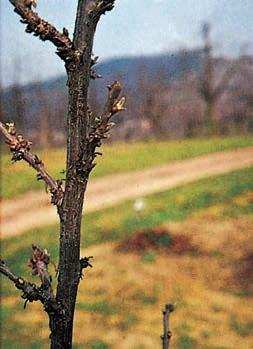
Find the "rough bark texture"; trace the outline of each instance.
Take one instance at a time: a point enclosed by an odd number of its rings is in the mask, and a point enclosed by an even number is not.
[[[93,162],[98,153],[96,149],[107,136],[114,123],[109,121],[116,112],[124,110],[124,97],[118,100],[121,90],[121,85],[117,81],[108,87],[108,98],[101,116],[94,117],[87,103],[89,83],[90,78],[94,79],[100,76],[92,68],[98,57],[92,58],[92,51],[94,35],[100,16],[114,7],[114,0],[78,0],[75,28],[73,41],[70,40],[68,32],[64,27],[62,33],[52,25],[40,17],[33,9],[36,5],[36,0],[9,0],[14,7],[15,12],[20,15],[28,33],[32,33],[43,41],[47,40],[53,43],[57,48],[56,52],[65,63],[68,80],[68,108],[67,123],[68,127],[67,142],[66,180],[64,192],[59,181],[54,180],[46,170],[41,160],[30,152],[30,143],[17,133],[14,124],[5,125],[0,122],[0,131],[6,139],[13,154],[13,161],[25,159],[38,173],[38,179],[43,179],[49,187],[52,195],[52,202],[56,204],[60,220],[60,239],[57,292],[54,297],[47,271],[47,264],[37,260],[44,253],[34,245],[35,254],[31,260],[32,271],[41,277],[43,289],[36,287],[11,273],[4,263],[0,264],[0,272],[10,278],[18,288],[32,292],[28,300],[40,300],[49,316],[51,349],[72,349],[72,338],[74,314],[78,285],[82,275],[82,270],[90,266],[89,257],[80,258],[80,241],[81,221],[84,195],[90,171],[95,166]],[[49,309],[43,297],[46,283],[52,300]],[[53,310],[51,304],[55,306]]]
[[[67,167],[65,193],[60,213],[61,224],[60,229],[60,251],[58,284],[56,297],[64,306],[66,310],[66,317],[63,321],[56,316],[51,323],[51,349],[71,348],[73,327],[73,322],[76,299],[80,275],[80,237],[82,212],[84,195],[90,170],[86,165],[89,160],[89,139],[88,134],[89,116],[87,103],[93,40],[98,20],[101,13],[98,7],[100,2],[87,0],[79,0],[78,4],[74,36],[73,44],[81,54],[79,63],[75,67],[69,70],[67,66],[69,96],[68,111]]]

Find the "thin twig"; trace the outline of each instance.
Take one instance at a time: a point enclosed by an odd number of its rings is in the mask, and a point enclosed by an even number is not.
[[[117,80],[115,82],[107,86],[108,90],[108,97],[101,115],[95,119],[95,125],[92,126],[94,130],[90,133],[89,137],[89,141],[98,144],[95,146],[99,146],[100,141],[108,137],[108,133],[114,125],[114,123],[109,122],[112,116],[118,112],[125,110],[125,98],[123,97],[119,99],[120,94],[122,89],[120,84]]]
[[[162,348],[164,349],[168,349],[169,347],[170,341],[172,334],[170,330],[169,329],[169,317],[170,313],[174,311],[175,308],[173,304],[167,304],[166,303],[165,308],[163,311],[163,335],[161,336],[162,342]]]
[[[0,123],[0,131],[4,137],[13,155],[12,161],[24,160],[38,172],[37,178],[38,180],[43,179],[49,188],[51,195],[51,202],[56,205],[60,207],[62,201],[63,195],[63,190],[60,181],[54,179],[45,168],[43,163],[36,154],[33,154],[30,150],[31,142],[24,139],[22,135],[17,135],[17,133],[13,123],[9,123],[6,127],[1,121]]]
[[[103,140],[108,138],[110,131],[115,124],[111,121],[112,116],[121,111],[125,111],[125,97],[119,98],[122,88],[119,82],[115,81],[110,85],[107,86],[108,90],[108,96],[103,111],[101,115],[92,120],[90,127],[91,127],[89,134],[88,141],[88,160],[85,161],[82,167],[82,158],[80,162],[81,163],[80,168],[86,178],[95,165],[93,162],[97,155],[103,155],[99,152],[96,152],[96,148],[101,146]],[[92,112],[91,117],[92,119]]]

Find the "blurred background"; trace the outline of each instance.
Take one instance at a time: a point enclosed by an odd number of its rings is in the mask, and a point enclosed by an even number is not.
[[[105,84],[117,79],[122,81],[128,101],[127,112],[117,119],[117,127],[110,140],[131,140],[157,138],[185,138],[201,136],[211,127],[209,117],[216,124],[216,134],[252,133],[252,65],[253,37],[252,20],[253,6],[251,1],[200,1],[174,2],[149,0],[145,2],[120,0],[111,13],[103,17],[97,32],[94,50],[94,55],[102,56],[96,70],[105,78],[91,82],[90,102],[97,113],[101,110],[106,94]],[[1,108],[2,120],[7,121],[11,117],[22,131],[24,128],[32,140],[40,141],[40,147],[65,145],[65,120],[63,116],[66,110],[66,80],[63,64],[54,53],[54,47],[48,43],[44,43],[31,36],[25,34],[17,16],[12,10],[8,1],[1,3]],[[75,11],[75,1],[63,0],[59,8],[58,2],[38,1],[38,12],[61,29],[64,25],[73,33]]]
[[[190,1],[144,0],[117,0],[113,11],[104,15],[98,26],[93,54],[100,57],[96,69],[103,77],[90,83],[90,104],[95,114],[99,115],[106,99],[106,85],[117,79],[123,84],[123,94],[127,99],[127,111],[115,117],[115,126],[92,175],[87,203],[87,214],[84,218],[82,244],[83,254],[95,256],[94,269],[88,270],[81,284],[77,307],[74,348],[105,349],[109,348],[136,349],[161,347],[162,321],[161,310],[166,302],[177,303],[176,312],[172,314],[171,328],[173,332],[172,349],[252,349],[253,333],[253,235],[253,136],[253,2],[249,0],[194,0]],[[56,178],[64,180],[67,100],[66,79],[63,62],[58,58],[52,45],[24,32],[24,27],[8,1],[0,2],[0,120],[6,122],[13,121],[20,132],[33,142],[33,147]],[[57,219],[41,182],[36,181],[34,172],[24,163],[11,164],[8,150],[2,142],[1,147],[1,255],[17,273],[32,279],[26,263],[30,255],[30,244],[36,243],[47,249],[56,265],[58,252]],[[47,318],[39,304],[29,304],[24,311],[18,292],[5,280],[1,280],[1,348],[48,348]],[[59,29],[66,27],[72,36],[77,0],[38,0],[37,12]],[[112,203],[105,194],[103,204],[98,185],[107,186],[113,197]],[[125,194],[118,182],[129,188],[129,193]]]

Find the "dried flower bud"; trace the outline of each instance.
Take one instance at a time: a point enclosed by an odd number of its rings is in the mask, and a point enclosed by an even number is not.
[[[7,128],[7,132],[12,135],[16,135],[16,129],[14,123],[15,122],[8,122],[10,123],[6,123]]]
[[[126,110],[125,105],[126,100],[125,97],[123,97],[113,106],[112,110],[114,113]]]
[[[36,0],[25,0],[25,4],[28,8],[32,9],[30,8],[32,7],[36,8],[37,4]]]

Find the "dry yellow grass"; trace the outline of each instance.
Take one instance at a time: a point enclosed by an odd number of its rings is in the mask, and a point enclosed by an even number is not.
[[[108,244],[94,248],[88,251],[96,256],[95,270],[89,273],[88,278],[81,286],[78,302],[87,301],[93,302],[99,298],[108,300],[115,311],[115,314],[102,316],[95,313],[85,313],[78,311],[76,319],[75,339],[79,344],[85,340],[99,338],[108,343],[110,348],[159,348],[160,344],[159,336],[161,332],[161,309],[164,303],[171,301],[178,304],[177,310],[172,316],[172,323],[174,347],[180,338],[187,336],[196,340],[195,346],[180,346],[184,348],[232,348],[248,349],[252,347],[253,335],[242,336],[232,328],[231,322],[235,319],[243,325],[252,321],[253,302],[251,298],[244,299],[232,294],[229,285],[231,278],[231,262],[238,259],[253,239],[249,233],[253,226],[253,219],[246,216],[225,222],[207,214],[205,219],[195,218],[188,222],[170,225],[171,234],[186,233],[192,235],[194,244],[202,251],[200,256],[157,255],[155,262],[147,264],[141,261],[141,256],[134,254],[121,254],[116,252],[114,244]],[[127,329],[121,326],[132,313],[136,316],[136,321]],[[218,250],[224,255],[218,258],[213,256]]]
[[[162,332],[161,309],[165,303],[174,302],[178,305],[171,317],[171,327],[173,334],[171,348],[184,349],[253,349],[253,315],[253,297],[242,298],[235,294],[237,287],[234,282],[234,268],[237,262],[253,246],[253,218],[247,215],[224,221],[216,215],[220,207],[213,207],[184,222],[169,224],[168,228],[172,235],[185,234],[192,237],[192,242],[199,252],[194,255],[179,255],[154,252],[151,259],[145,259],[142,253],[121,253],[116,250],[117,243],[109,243],[92,247],[87,251],[83,251],[83,255],[91,255],[95,256],[94,269],[89,270],[81,283],[79,292],[74,333],[76,348],[91,347],[88,343],[95,343],[99,340],[107,344],[108,349],[146,349],[161,348],[160,336]],[[18,312],[12,317],[16,322],[21,324],[28,323],[27,332],[36,331],[40,340],[47,337],[47,324],[42,320],[46,317],[39,304],[29,305],[34,311]],[[7,297],[2,301],[7,307],[12,306],[13,298]],[[93,348],[107,348],[101,345]]]

